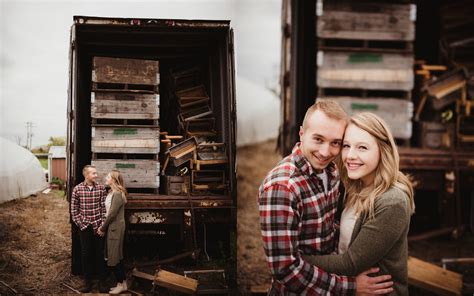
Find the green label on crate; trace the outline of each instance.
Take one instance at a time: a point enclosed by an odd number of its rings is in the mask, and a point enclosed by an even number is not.
[[[379,63],[383,61],[383,56],[380,54],[360,53],[355,53],[348,56],[348,63]]]
[[[118,169],[131,168],[135,168],[135,164],[125,163],[116,163],[116,166],[114,166]]]
[[[378,105],[376,104],[368,104],[356,103],[352,103],[351,106],[352,110],[378,110]]]
[[[116,128],[118,129],[114,129],[113,132],[114,135],[133,135],[138,133],[137,129],[133,128]]]

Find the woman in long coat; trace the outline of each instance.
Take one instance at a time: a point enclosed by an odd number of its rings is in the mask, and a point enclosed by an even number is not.
[[[127,290],[126,276],[122,262],[123,256],[123,245],[125,230],[124,208],[127,201],[127,191],[124,185],[123,178],[119,171],[113,170],[106,176],[106,184],[112,188],[105,201],[106,211],[106,217],[104,222],[98,230],[99,234],[103,236],[106,232],[106,242],[105,257],[108,266],[112,269],[117,281],[117,286],[110,290],[110,294],[119,294]]]

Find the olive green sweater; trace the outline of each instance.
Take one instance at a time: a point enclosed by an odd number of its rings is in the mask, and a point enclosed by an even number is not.
[[[304,260],[323,269],[328,272],[342,275],[355,276],[373,267],[380,267],[379,275],[386,274],[390,274],[394,283],[394,291],[389,295],[408,295],[408,289],[407,262],[408,250],[407,237],[412,211],[409,200],[406,194],[397,188],[392,188],[376,199],[374,207],[374,218],[370,219],[368,213],[362,212],[355,224],[348,250],[346,253],[338,255],[303,256]]]

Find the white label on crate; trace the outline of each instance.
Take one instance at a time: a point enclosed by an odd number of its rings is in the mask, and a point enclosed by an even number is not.
[[[91,131],[92,137],[95,137],[95,127],[92,127]]]
[[[95,103],[95,92],[91,92],[91,103]]]
[[[160,104],[160,95],[158,94],[155,95],[156,105],[159,106]]]
[[[324,57],[324,52],[322,51],[318,51],[317,54],[317,66],[321,66],[323,65]]]
[[[96,81],[96,71],[94,70],[92,70],[92,81]]]
[[[322,16],[323,14],[323,4],[322,0],[317,0],[316,7],[316,16]]]
[[[416,4],[410,4],[410,21],[416,21],[416,17],[417,9]]]

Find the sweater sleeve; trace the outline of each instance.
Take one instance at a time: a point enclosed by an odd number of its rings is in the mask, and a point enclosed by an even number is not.
[[[112,198],[110,209],[102,226],[102,230],[105,231],[109,225],[115,218],[119,212],[119,211],[121,207],[124,203],[121,192],[114,192]]]
[[[363,224],[360,231],[349,247],[346,253],[337,255],[303,256],[306,261],[329,272],[341,275],[355,276],[377,264],[399,239],[408,225],[410,217],[408,206],[408,202],[398,198],[396,201],[381,205],[375,208],[374,218],[370,219]]]

